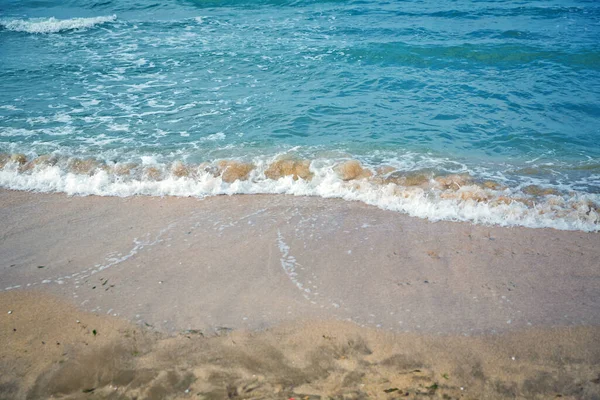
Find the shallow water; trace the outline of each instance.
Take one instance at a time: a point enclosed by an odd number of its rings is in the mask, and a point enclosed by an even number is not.
[[[459,2],[306,1],[179,1],[162,3],[145,0],[93,2],[82,0],[38,2],[12,0],[0,4],[0,153],[27,155],[27,162],[47,153],[64,161],[24,168],[18,162],[1,162],[0,186],[18,189],[126,196],[136,194],[202,196],[227,193],[286,193],[341,197],[428,218],[567,229],[598,230],[600,195],[600,104],[600,6],[590,1]],[[281,157],[309,163],[310,173],[264,174]],[[401,176],[424,175],[417,190],[403,179],[375,179],[381,166]],[[439,187],[434,178],[454,174],[467,175],[474,185]],[[339,165],[352,158],[370,173],[346,179]],[[224,175],[219,160],[233,160],[251,165],[243,174]],[[135,163],[134,173],[115,174],[111,167]],[[73,167],[74,160],[96,159],[94,168]],[[173,173],[176,164],[197,173]]]

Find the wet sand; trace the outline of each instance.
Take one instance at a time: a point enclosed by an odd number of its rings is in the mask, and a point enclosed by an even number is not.
[[[7,398],[42,398],[61,393],[71,399],[88,396],[120,398],[165,398],[159,393],[199,398],[286,398],[290,396],[344,396],[348,398],[392,398],[406,395],[460,398],[553,397],[594,398],[598,397],[600,301],[600,234],[545,229],[503,228],[448,222],[433,223],[357,203],[331,199],[271,195],[218,197],[205,199],[136,197],[130,198],[69,197],[58,194],[36,194],[1,190],[0,195],[0,295],[3,350],[1,356],[2,379],[0,393]],[[140,348],[132,351],[132,339]]]

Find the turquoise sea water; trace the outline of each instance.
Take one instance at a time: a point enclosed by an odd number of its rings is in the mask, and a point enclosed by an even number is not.
[[[184,0],[161,2],[148,0],[62,1],[0,0],[0,153],[25,154],[29,160],[48,153],[58,161],[29,168],[9,161],[0,172],[0,186],[18,189],[106,195],[206,195],[228,193],[285,193],[341,197],[428,218],[568,229],[599,230],[600,184],[600,4],[594,1],[389,1]],[[383,165],[395,168],[395,174],[425,174],[431,182],[415,187],[398,180],[344,179],[336,165],[353,158],[374,173]],[[313,178],[309,181],[287,177],[271,180],[263,174],[270,163],[281,157],[309,160]],[[234,182],[224,182],[215,166],[222,159],[252,163],[252,173]],[[82,172],[71,167],[74,159],[93,159],[106,165],[136,164],[127,176],[113,175],[108,168]],[[456,173],[469,177],[452,187],[442,186],[434,178]],[[181,162],[198,172],[192,176],[173,176],[172,165]],[[149,179],[143,168],[160,170],[160,176]]]

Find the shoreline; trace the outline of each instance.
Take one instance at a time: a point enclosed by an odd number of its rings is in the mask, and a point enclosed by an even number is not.
[[[120,316],[138,323],[147,323],[164,332],[218,327],[261,329],[278,323],[301,319],[333,319],[394,331],[471,334],[500,332],[529,327],[600,325],[599,233],[569,232],[550,229],[505,228],[456,222],[430,222],[354,202],[333,199],[268,195],[215,197],[202,199],[133,197],[129,198],[79,197],[0,190],[1,216],[6,224],[0,245],[3,256],[2,289],[38,288],[58,295],[87,311]]]

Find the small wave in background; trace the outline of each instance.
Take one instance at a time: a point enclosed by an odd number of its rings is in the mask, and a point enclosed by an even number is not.
[[[0,21],[0,25],[6,29],[12,31],[39,34],[57,33],[72,30],[82,30],[87,28],[91,28],[97,25],[103,24],[107,22],[112,22],[116,20],[116,16],[112,16],[85,18],[78,18],[63,20],[59,20],[53,17],[48,18],[32,19],[27,20],[13,19],[5,21]]]
[[[573,1],[472,3],[465,1],[420,2],[330,1],[186,1],[158,3],[147,0],[96,2],[84,0],[38,2],[9,0],[3,3],[0,21],[0,186],[15,189],[118,196],[145,195],[202,196],[239,193],[278,193],[345,198],[429,219],[597,231],[600,190],[600,45],[600,7],[592,2]]]

